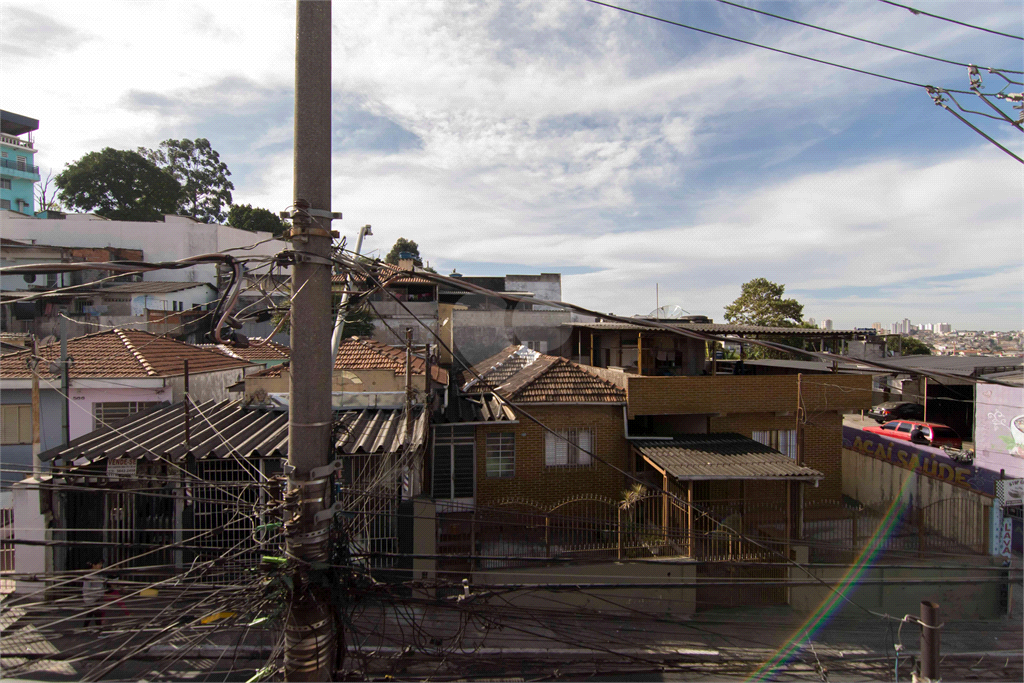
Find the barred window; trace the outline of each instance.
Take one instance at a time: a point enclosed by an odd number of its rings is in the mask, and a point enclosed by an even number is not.
[[[777,450],[781,453],[795,460],[797,455],[796,429],[791,430],[754,430],[752,434],[753,440]]]
[[[155,401],[151,402],[116,402],[94,403],[93,408],[94,423],[93,428],[97,429],[112,422],[123,419],[154,406],[159,405],[161,401]]]
[[[593,462],[590,454],[593,449],[594,439],[594,433],[592,429],[572,429],[570,430],[558,430],[557,435],[550,432],[546,432],[545,465],[549,467],[588,466]]]
[[[498,432],[486,434],[486,470],[488,478],[513,478],[515,474],[515,432]]]

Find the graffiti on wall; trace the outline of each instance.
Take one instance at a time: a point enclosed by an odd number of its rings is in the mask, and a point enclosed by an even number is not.
[[[976,464],[995,471],[1004,470],[1007,478],[1024,478],[1024,388],[979,383],[976,390],[976,413],[975,418]]]
[[[997,482],[1000,476],[999,471],[980,466],[976,460],[974,465],[968,465],[953,460],[940,449],[915,444],[860,430],[855,427],[843,426],[843,447],[889,463],[895,466],[937,479],[968,490],[994,496]]]

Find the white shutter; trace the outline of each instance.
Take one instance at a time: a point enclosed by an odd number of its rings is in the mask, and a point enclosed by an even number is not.
[[[578,444],[579,448],[577,465],[591,465],[591,457],[590,453],[593,449],[593,434],[592,430],[586,429],[581,429],[577,431],[578,437]]]

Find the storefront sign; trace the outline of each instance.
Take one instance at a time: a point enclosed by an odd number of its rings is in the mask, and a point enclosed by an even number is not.
[[[135,478],[137,471],[137,460],[134,458],[116,458],[107,460],[107,474],[110,479],[114,480],[122,477],[131,478]]]
[[[1009,518],[1004,518],[1002,528],[999,539],[999,555],[1007,558],[1011,557],[1012,552],[1013,530],[1013,520]]]
[[[997,482],[997,495],[1003,507],[1018,506],[1024,504],[1024,479],[1009,479]]]
[[[981,467],[963,464],[954,460],[945,454],[941,449],[918,445],[905,441],[890,438],[844,425],[843,430],[843,447],[889,463],[895,466],[937,479],[968,490],[994,496],[996,483],[999,479],[999,473]]]

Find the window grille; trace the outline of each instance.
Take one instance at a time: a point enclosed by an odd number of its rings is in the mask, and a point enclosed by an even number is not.
[[[515,474],[515,432],[498,432],[486,434],[486,470],[488,478],[513,478]]]
[[[475,493],[475,476],[474,472],[475,454],[475,434],[474,427],[435,426],[432,474],[434,499],[472,498]]]
[[[558,430],[557,435],[550,432],[546,432],[545,465],[551,467],[589,466],[592,462],[591,453],[593,449],[594,439],[594,433],[592,429],[572,429],[568,430]]]
[[[795,460],[797,456],[796,429],[791,430],[754,430],[752,433],[752,439],[757,442],[775,449],[784,455]]]
[[[97,429],[118,420],[122,420],[130,416],[154,406],[159,405],[161,401],[143,402],[134,401],[136,402],[115,402],[93,403],[93,409],[94,423],[92,428]]]

